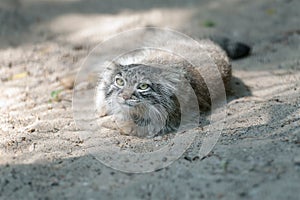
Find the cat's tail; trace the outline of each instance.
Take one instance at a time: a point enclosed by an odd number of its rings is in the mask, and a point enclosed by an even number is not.
[[[251,47],[247,44],[241,42],[235,41],[225,37],[219,37],[213,36],[215,37],[210,37],[211,40],[219,45],[227,54],[231,59],[238,59],[243,58],[251,54]]]

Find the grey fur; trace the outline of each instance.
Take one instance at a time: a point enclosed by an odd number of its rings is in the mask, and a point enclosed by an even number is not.
[[[182,57],[161,50],[153,49],[145,49],[140,51],[134,52],[117,59],[108,65],[102,74],[99,84],[96,91],[96,105],[100,115],[112,115],[116,117],[117,121],[131,121],[128,126],[132,126],[128,134],[143,137],[151,137],[158,135],[176,131],[181,122],[181,108],[195,110],[191,104],[195,104],[192,100],[191,95],[186,94],[194,92],[198,101],[198,105],[201,110],[209,110],[211,103],[211,98],[219,96],[217,90],[215,95],[208,88],[204,80],[210,80],[214,83],[217,82],[212,74],[208,73],[210,66],[208,63],[203,63],[203,66],[194,66]],[[231,76],[231,67],[228,59],[224,51],[218,46],[210,40],[201,40],[199,43],[201,47],[201,52],[197,51],[189,44],[184,41],[169,41],[165,44],[168,48],[175,52],[178,47],[185,48],[184,51],[189,52],[190,60],[196,60],[202,57],[208,56],[217,67],[223,81],[226,89],[229,89],[229,83]],[[150,89],[146,91],[138,91],[137,87],[141,83],[147,83]],[[116,84],[116,78],[120,77],[125,81],[124,86],[121,87]],[[204,79],[201,72],[207,75]],[[187,85],[191,85],[191,90],[190,92]],[[197,67],[201,67],[200,74]],[[220,87],[217,84],[215,88]]]

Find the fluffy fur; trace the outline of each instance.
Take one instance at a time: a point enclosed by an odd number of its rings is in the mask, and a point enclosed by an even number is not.
[[[216,78],[210,71],[211,64],[203,62],[203,66],[194,66],[182,57],[163,50],[151,49],[144,49],[130,54],[117,59],[113,62],[108,64],[101,75],[99,83],[96,89],[96,106],[100,115],[113,115],[118,123],[130,121],[131,130],[128,134],[143,137],[151,137],[162,134],[176,131],[181,122],[181,108],[193,110],[191,92],[194,92],[198,101],[198,105],[201,110],[209,110],[212,97],[217,97],[218,93],[214,94],[209,90],[205,82],[205,79],[217,84]],[[200,41],[201,50],[200,54],[189,44],[184,41],[168,41],[165,45],[175,53],[177,47],[185,48],[183,51],[189,52],[189,59],[196,60],[202,57],[208,56],[217,67],[217,69],[220,73],[226,89],[228,89],[229,83],[231,76],[231,67],[225,52],[212,42],[207,40]],[[119,86],[116,82],[116,78],[121,78],[124,82],[124,86]],[[148,86],[147,90],[141,90],[137,87],[142,83]],[[189,91],[189,84],[193,91]],[[207,76],[203,77],[202,72]],[[216,89],[220,85],[215,85]],[[197,67],[201,67],[200,71]]]

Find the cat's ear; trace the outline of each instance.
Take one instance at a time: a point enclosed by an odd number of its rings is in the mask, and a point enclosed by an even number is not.
[[[103,66],[99,72],[99,82],[104,82],[102,83],[108,84],[112,81],[111,80],[115,75],[116,68],[112,62],[106,61]]]
[[[113,69],[117,70],[122,68],[122,65],[119,63],[115,61],[112,61],[111,64],[112,69]]]
[[[113,68],[115,72],[119,73],[120,72],[125,71],[129,69],[131,65],[124,65],[119,63],[115,61],[113,61],[111,62],[112,68]]]
[[[121,73],[122,70],[123,72],[123,66],[119,63],[115,61],[111,61],[110,63],[109,61],[106,69],[112,72],[112,74],[116,74]]]

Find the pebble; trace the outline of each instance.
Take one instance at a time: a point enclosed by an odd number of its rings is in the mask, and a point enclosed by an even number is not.
[[[161,141],[162,140],[162,136],[156,136],[158,137],[154,137],[153,140],[156,141]]]
[[[1,100],[0,98],[0,108],[5,108],[8,104],[9,103],[5,100]]]
[[[35,151],[36,143],[32,143],[29,147],[28,151],[29,149],[29,152],[31,152]]]
[[[60,80],[61,83],[65,89],[69,89],[69,90],[73,89],[75,80],[75,76],[74,75],[70,75],[70,76],[65,77]]]
[[[300,155],[299,155],[295,157],[294,157],[293,161],[295,165],[300,165]]]

